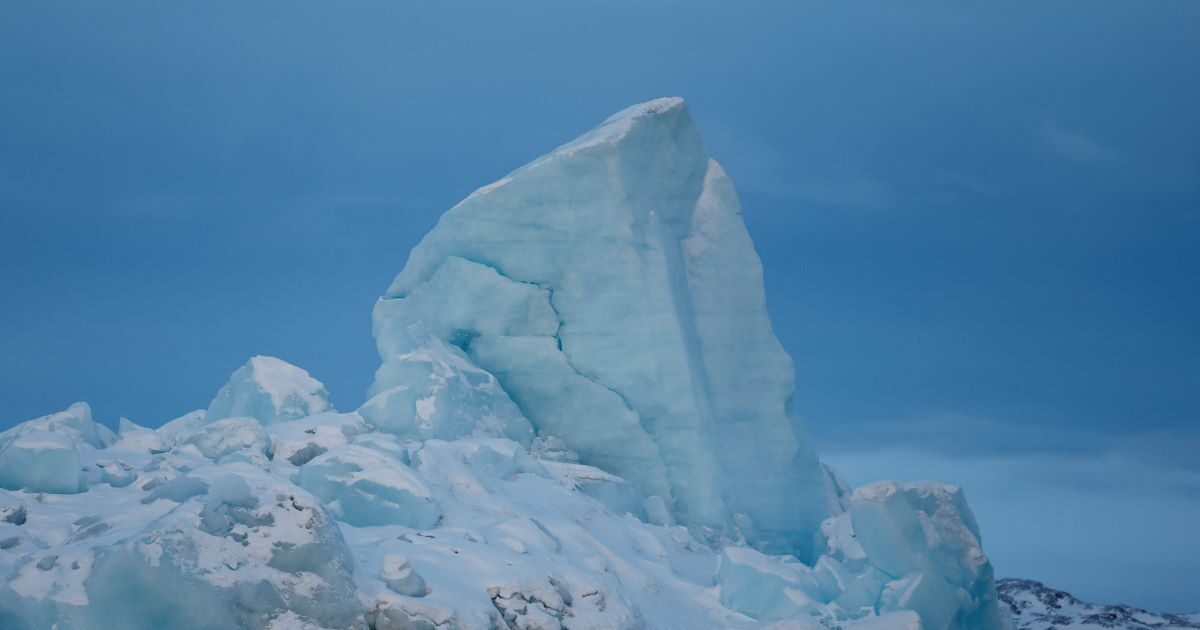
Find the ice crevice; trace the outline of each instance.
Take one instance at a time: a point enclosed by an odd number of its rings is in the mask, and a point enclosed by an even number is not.
[[[565,350],[562,331],[566,324],[554,302],[555,289],[533,283],[547,292],[547,302],[558,321],[558,325],[553,336],[558,350],[563,356],[566,363],[576,374],[609,391],[620,399],[628,411],[638,416],[640,422],[641,417],[633,407],[628,398],[618,390],[604,383],[597,377],[582,370],[574,364],[569,353]],[[646,430],[644,424],[642,430]]]
[[[509,276],[495,264],[460,256],[462,260],[490,269],[502,278],[511,282],[534,287],[546,293],[546,303],[557,321],[557,325],[554,334],[545,336],[553,339],[557,348],[561,353],[566,362],[576,374],[611,392],[622,400],[629,411],[636,414],[636,412],[625,395],[602,381],[597,377],[582,370],[571,361],[570,354],[565,351],[562,331],[566,323],[554,303],[555,289],[545,283],[523,280]],[[448,341],[468,354],[475,362],[479,363],[470,349],[470,341],[480,335],[479,331],[468,331],[470,336],[464,341]],[[406,298],[406,294],[381,297],[379,300],[400,301]]]

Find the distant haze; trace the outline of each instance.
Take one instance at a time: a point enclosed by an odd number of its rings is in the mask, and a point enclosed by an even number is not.
[[[230,2],[9,3],[0,25],[0,428],[86,400],[113,427],[120,415],[151,426],[207,404],[230,373],[255,354],[280,356],[322,379],[341,410],[359,405],[376,366],[369,311],[420,237],[459,199],[635,102],[666,95],[686,96],[709,148],[735,181],[764,265],[774,327],[798,368],[796,407],[822,454],[853,481],[934,476],[965,485],[999,576],[1033,577],[1091,600],[1170,610],[1200,610],[1200,462],[1200,3],[1071,2],[976,5],[516,1],[243,4]]]

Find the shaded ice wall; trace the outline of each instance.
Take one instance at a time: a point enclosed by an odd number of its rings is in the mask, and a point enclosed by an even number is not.
[[[593,130],[475,193],[447,212],[411,254],[408,263],[374,309],[374,329],[383,364],[372,389],[375,409],[386,408],[379,396],[408,400],[404,364],[425,348],[448,343],[478,368],[491,374],[540,435],[560,438],[582,460],[628,479],[646,497],[661,497],[680,521],[718,537],[744,535],[754,546],[811,560],[814,536],[828,512],[822,470],[804,434],[796,434],[789,419],[793,384],[793,366],[772,332],[765,305],[761,265],[745,228],[733,186],[718,164],[707,157],[698,131],[682,99],[659,99],[623,110]],[[396,407],[396,414],[420,416],[418,401]],[[376,421],[411,425],[410,419]]]

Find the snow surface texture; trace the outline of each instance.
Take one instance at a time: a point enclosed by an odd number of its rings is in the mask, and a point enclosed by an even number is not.
[[[1121,605],[1100,606],[1082,602],[1065,592],[1052,589],[1036,581],[1017,579],[1004,579],[997,582],[997,586],[1002,603],[1012,613],[1017,630],[1043,630],[1056,629],[1095,630],[1120,629],[1125,630],[1182,629],[1200,629],[1200,614],[1181,615],[1152,613],[1145,610]]]
[[[934,483],[880,483],[852,490],[817,458],[790,418],[793,369],[769,327],[759,264],[727,176],[706,155],[682,100],[662,99],[624,110],[596,129],[469,197],[443,217],[375,308],[374,325],[382,361],[367,403],[350,414],[332,411],[325,388],[299,367],[258,356],[234,373],[209,406],[151,430],[122,419],[118,436],[92,421],[86,404],[23,424],[0,435],[0,628],[127,628],[556,628],[992,629],[1008,627],[973,518],[959,489]]]

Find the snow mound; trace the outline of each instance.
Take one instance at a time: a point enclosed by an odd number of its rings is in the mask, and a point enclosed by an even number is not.
[[[299,472],[298,483],[325,502],[340,520],[355,526],[398,524],[417,529],[434,527],[442,511],[431,498],[429,490],[419,477],[408,467],[378,452],[361,446],[347,445],[319,456],[303,465]]]
[[[202,426],[194,433],[184,439],[182,444],[193,446],[205,457],[215,461],[228,457],[242,458],[248,461],[262,461],[262,457],[271,455],[271,442],[266,432],[256,419],[249,417],[236,417],[221,420]]]
[[[285,420],[292,420],[329,410],[331,406],[324,385],[309,375],[305,370],[274,357],[255,356],[232,374],[229,380],[219,391],[207,410],[207,421],[213,421],[234,417],[251,417],[266,425]]]

